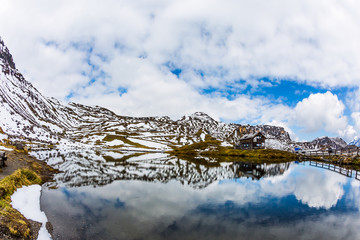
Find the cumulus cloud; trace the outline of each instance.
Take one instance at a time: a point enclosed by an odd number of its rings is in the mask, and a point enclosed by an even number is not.
[[[360,72],[360,53],[356,50],[360,37],[357,24],[360,20],[360,7],[356,1],[313,1],[309,0],[294,2],[279,0],[268,2],[204,0],[195,1],[185,0],[157,1],[125,1],[106,0],[100,3],[94,0],[65,1],[19,1],[3,0],[0,9],[0,33],[13,54],[18,67],[31,82],[45,95],[67,100],[108,107],[120,114],[135,115],[169,115],[176,118],[183,114],[195,111],[204,111],[218,119],[251,123],[282,122],[290,126],[296,123],[309,132],[322,129],[344,135],[355,134],[351,126],[346,128],[347,118],[343,116],[345,106],[334,94],[312,95],[298,104],[295,110],[280,101],[272,101],[264,97],[254,97],[242,92],[249,87],[257,88],[282,79],[324,88],[353,87],[359,86]],[[213,94],[203,94],[204,89],[217,89]],[[346,101],[359,111],[357,101]],[[232,89],[231,99],[221,93]],[[170,72],[175,69],[179,70],[178,77]],[[325,105],[328,99],[327,105],[336,104],[326,111]],[[261,77],[267,77],[270,82],[263,83]]]
[[[119,54],[111,62],[104,64],[103,69],[108,73],[109,77],[85,87],[74,96],[72,100],[93,105],[99,105],[107,107],[120,114],[141,116],[144,115],[169,115],[174,118],[179,118],[184,114],[188,114],[198,111],[206,112],[216,119],[221,119],[227,121],[233,121],[240,120],[246,123],[250,122],[259,123],[275,120],[279,121],[286,118],[291,109],[285,105],[278,103],[274,103],[264,98],[260,97],[255,98],[248,95],[241,94],[230,100],[220,95],[212,96],[200,94],[197,90],[168,71],[159,68],[147,59],[126,57]],[[119,87],[121,89],[127,89],[125,93],[118,92]]]
[[[359,112],[360,110],[360,88],[358,88],[354,90],[349,92],[347,95],[347,99],[346,99],[349,106],[351,110],[355,112]]]
[[[14,3],[7,1],[3,4],[1,14],[3,19],[12,19],[16,16],[15,21],[2,21],[3,34],[12,41],[11,46],[21,47],[17,52],[31,46],[36,49],[35,43],[42,39],[56,41],[68,46],[73,43],[93,41],[95,50],[111,57],[114,47],[118,46],[128,50],[127,54],[136,55],[144,54],[156,64],[172,63],[184,70],[184,77],[201,69],[205,76],[202,80],[193,82],[189,79],[185,79],[196,86],[215,85],[240,79],[247,79],[251,76],[270,76],[286,78],[292,77],[309,83],[327,86],[352,85],[360,78],[359,69],[360,55],[353,51],[360,39],[354,19],[360,19],[355,2],[349,1],[342,3],[336,1],[324,2],[303,1],[291,4],[282,0],[270,2],[264,1],[260,6],[257,2],[239,1],[197,1],[196,5],[193,1],[104,1],[100,4],[96,1],[79,1],[75,3],[68,1],[55,2],[46,4],[39,0],[31,3],[20,1]],[[20,34],[13,32],[13,28],[24,29]],[[23,37],[31,41],[24,44]]]
[[[357,131],[360,131],[360,112],[353,112],[351,116],[355,123],[355,127]]]
[[[327,93],[321,94],[322,93],[313,94],[299,102],[296,106],[295,109],[296,120],[298,125],[303,127],[305,131],[310,132],[314,132],[319,130],[324,129],[329,132],[340,134],[342,136],[346,136],[345,133],[354,134],[349,127],[347,118],[344,114],[345,106],[342,101],[339,100],[338,97],[330,92],[325,92]]]

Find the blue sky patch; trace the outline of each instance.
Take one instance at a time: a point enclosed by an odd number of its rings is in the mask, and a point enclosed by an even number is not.
[[[127,93],[127,89],[125,88],[119,87],[117,90],[117,91],[119,95],[120,96],[121,96],[126,93]]]

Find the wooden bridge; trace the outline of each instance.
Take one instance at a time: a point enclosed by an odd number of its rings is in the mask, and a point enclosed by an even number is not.
[[[351,157],[360,156],[360,151],[357,147],[357,149],[345,150],[341,149],[341,150],[334,149],[328,150],[309,150],[298,152],[298,154],[305,156],[311,157],[314,156],[324,156],[322,157],[329,156],[346,156]]]
[[[329,170],[340,174],[349,177],[354,178],[360,181],[360,171],[346,168],[342,167],[341,166],[332,164],[328,162],[324,162],[310,161],[310,166],[318,167],[321,168]]]

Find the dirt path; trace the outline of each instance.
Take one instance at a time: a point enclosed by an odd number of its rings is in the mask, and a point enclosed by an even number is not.
[[[42,178],[44,182],[51,181],[53,176],[57,171],[49,166],[43,161],[41,161],[31,156],[27,153],[26,152],[12,151],[5,151],[8,158],[6,162],[5,161],[6,166],[1,169],[0,174],[0,180],[9,175],[10,175],[16,170],[20,168],[28,168],[34,171],[39,174]]]

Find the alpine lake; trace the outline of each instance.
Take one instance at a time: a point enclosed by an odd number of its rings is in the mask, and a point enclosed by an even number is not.
[[[44,186],[41,198],[41,209],[46,213],[48,220],[52,223],[54,239],[160,239],[291,239],[360,239],[360,179],[357,172],[331,165],[312,161],[275,163],[255,163],[247,162],[240,158],[230,162],[220,162],[213,159],[183,159],[162,153],[108,152],[80,151],[82,152],[53,150],[32,152],[35,156],[63,172],[55,175],[55,181]]]

